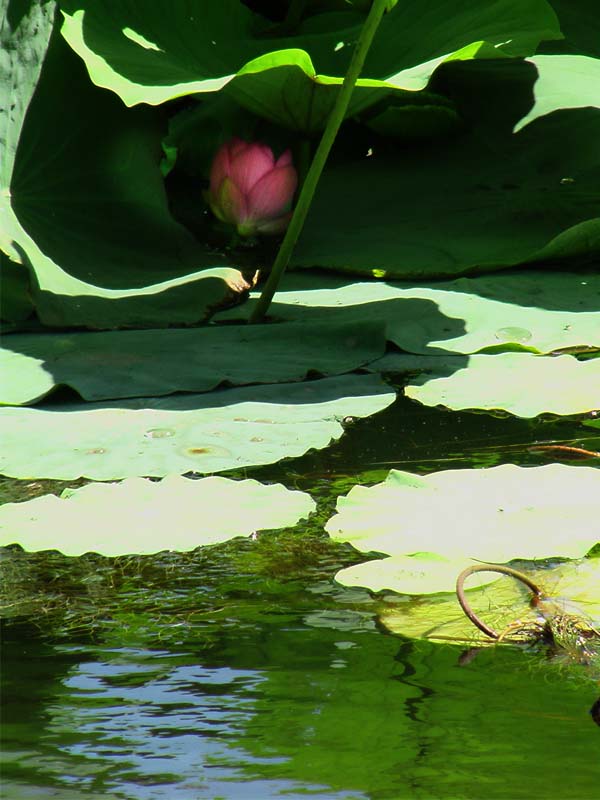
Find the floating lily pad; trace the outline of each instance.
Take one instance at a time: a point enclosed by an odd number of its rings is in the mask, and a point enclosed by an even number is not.
[[[460,557],[502,563],[515,559],[539,559],[560,556],[568,558],[583,557],[600,539],[600,520],[597,500],[600,489],[600,471],[591,467],[577,467],[555,464],[528,469],[508,464],[487,469],[451,470],[433,473],[424,477],[401,471],[392,470],[385,481],[370,488],[357,486],[338,500],[337,514],[328,521],[326,529],[335,541],[348,542],[361,551],[374,551],[391,555],[408,555],[425,552],[451,559]]]
[[[522,273],[499,274],[437,283],[431,286],[376,281],[356,282],[339,277],[293,273],[285,276],[269,312],[273,318],[314,323],[322,320],[357,323],[365,319],[385,320],[388,339],[406,352],[428,354],[471,353],[490,348],[495,351],[520,349],[541,353],[582,345],[600,346],[600,275],[563,272],[543,272],[527,271]],[[224,319],[246,317],[252,312],[257,292],[246,305],[221,314]]]
[[[340,570],[335,576],[335,580],[345,586],[354,587],[365,587],[374,592],[389,591],[410,595],[423,595],[454,591],[457,577],[465,567],[465,558],[446,559],[427,554],[399,555],[370,561]],[[480,572],[473,575],[468,586],[473,587],[486,585],[497,580],[499,575]]]
[[[306,382],[223,390],[210,393],[122,401],[118,404],[66,404],[34,409],[5,407],[0,409],[0,437],[4,445],[0,457],[0,473],[14,477],[42,477],[68,480],[82,476],[97,480],[108,480],[136,476],[164,476],[170,473],[209,473],[276,462],[285,457],[297,457],[312,448],[323,448],[343,434],[343,418],[368,416],[391,405],[396,393],[374,375],[353,375]]]
[[[93,552],[108,556],[155,553],[164,550],[187,551],[202,545],[216,544],[238,536],[247,536],[256,531],[293,525],[314,510],[315,504],[308,494],[289,490],[279,484],[263,485],[254,480],[233,481],[219,476],[194,480],[172,475],[159,482],[133,477],[118,484],[91,484],[79,489],[66,491],[62,497],[47,495],[20,503],[9,503],[0,507],[0,545],[19,544],[27,551],[58,550],[71,557]]]
[[[387,629],[395,633],[413,638],[425,638],[435,640],[454,640],[458,643],[473,645],[494,644],[493,640],[477,629],[464,614],[453,591],[425,598],[419,602],[399,603],[389,604],[381,609],[379,619]],[[517,618],[532,615],[529,605],[530,595],[525,588],[515,580],[499,579],[490,584],[468,592],[468,600],[475,613],[496,629],[501,631]],[[469,588],[477,586],[477,581],[469,582]]]
[[[442,365],[442,375],[430,366],[434,373],[412,379],[405,389],[406,395],[428,406],[443,406],[454,410],[467,409],[505,410],[517,416],[529,418],[545,413],[568,415],[585,413],[600,408],[600,357],[581,362],[572,356],[542,357],[524,353],[505,353],[496,355],[473,355],[455,372],[448,374],[446,366]]]
[[[473,644],[493,644],[492,640],[473,626],[461,610],[454,593],[431,598],[426,602],[389,604],[381,610],[379,618],[388,629],[395,633],[416,638],[455,639]],[[559,613],[574,614],[593,625],[600,624],[600,559],[590,559],[541,569],[533,565],[521,569],[550,595]],[[470,576],[466,585],[468,602],[477,615],[499,632],[515,621],[534,621],[540,613],[531,607],[531,593],[517,581],[510,578],[502,578],[487,586],[478,588],[475,574]]]
[[[600,558],[589,558],[582,562],[564,564],[552,569],[548,575],[538,574],[540,584],[557,604],[563,607],[565,612],[581,614],[589,619],[592,623],[600,628]]]
[[[332,375],[350,371],[382,355],[385,349],[384,325],[380,322],[366,322],[360,325],[323,323],[309,328],[293,324],[252,326],[225,326],[196,329],[123,331],[98,333],[16,334],[5,338],[0,353],[0,368],[5,378],[0,394],[0,404],[24,404],[34,402],[59,385],[69,385],[88,401],[127,397],[164,395],[179,391],[204,392],[222,383],[234,385],[283,382],[303,379],[309,371]]]

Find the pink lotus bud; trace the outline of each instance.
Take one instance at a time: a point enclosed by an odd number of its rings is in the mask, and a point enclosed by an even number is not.
[[[259,233],[278,233],[285,230],[291,216],[291,204],[297,185],[297,174],[292,162],[291,151],[287,150],[276,161],[270,148],[260,143],[251,143],[235,138],[221,146],[216,154],[211,167],[208,198],[211,209],[219,220],[236,226],[238,233],[244,237]]]

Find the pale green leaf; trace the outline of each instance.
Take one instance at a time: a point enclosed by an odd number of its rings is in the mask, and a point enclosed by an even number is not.
[[[454,410],[467,409],[505,410],[517,416],[529,418],[545,413],[568,415],[585,413],[598,408],[600,404],[600,357],[581,362],[572,356],[544,357],[523,353],[503,353],[495,355],[473,355],[451,375],[443,365],[441,373],[430,366],[430,374],[413,378],[405,388],[407,396],[429,406],[443,406]]]
[[[145,398],[109,404],[53,405],[46,409],[5,407],[0,409],[0,437],[4,445],[0,457],[0,473],[13,477],[43,477],[67,480],[82,476],[97,480],[108,480],[136,476],[159,476],[189,472],[208,473],[276,462],[283,458],[300,456],[312,448],[323,448],[343,435],[343,418],[368,416],[391,405],[396,393],[375,376],[353,375],[298,383],[230,389],[199,395],[180,395],[164,398]]]
[[[547,614],[573,614],[590,626],[600,625],[600,559],[597,558],[540,568],[534,565],[518,567],[550,597],[544,609]],[[459,639],[474,644],[492,644],[493,640],[475,628],[462,611],[454,594],[427,599],[427,603],[388,603],[380,613],[380,619],[389,630],[400,635],[436,639]],[[540,611],[531,605],[531,593],[517,580],[507,577],[494,577],[494,573],[476,573],[469,577],[466,586],[469,605],[482,620],[499,632],[517,621],[521,623],[539,621]],[[484,587],[478,586],[478,575],[486,576],[495,583]]]
[[[535,65],[538,75],[534,88],[534,104],[527,114],[518,122],[514,129],[516,132],[539,117],[561,109],[570,108],[600,107],[600,59],[581,55],[537,55],[526,60]]]
[[[412,555],[399,555],[370,561],[340,570],[334,579],[345,586],[364,587],[374,592],[390,591],[410,595],[423,595],[454,591],[457,577],[466,566],[465,559],[446,559],[423,553]],[[469,583],[472,587],[486,585],[497,580],[498,576],[493,573],[480,573],[473,574],[473,580]]]
[[[376,281],[354,283],[348,278],[299,273],[285,276],[269,312],[277,319],[301,321],[311,325],[320,320],[353,322],[370,318],[385,321],[388,340],[407,352],[427,354],[472,353],[489,348],[510,350],[517,348],[546,353],[561,348],[600,344],[600,275],[589,273],[527,271],[460,279],[428,285]],[[256,293],[242,309],[234,309],[221,315],[225,319],[247,317],[253,310]]]
[[[528,468],[508,464],[487,469],[448,470],[423,476],[392,470],[384,482],[372,487],[357,486],[338,500],[337,513],[327,523],[326,530],[337,541],[348,542],[361,551],[374,551],[391,555],[409,555],[426,551],[452,560],[459,557],[502,563],[515,559],[538,559],[560,556],[570,558],[583,557],[600,539],[600,516],[598,512],[598,493],[600,489],[600,471],[590,467],[576,467],[557,464]]]
[[[9,503],[0,507],[0,546],[18,543],[27,551],[58,550],[71,557],[90,552],[111,556],[154,553],[165,550],[187,551],[199,546],[220,543],[237,536],[247,536],[259,530],[293,525],[314,510],[314,501],[305,493],[289,490],[279,484],[263,485],[254,480],[235,481],[220,477],[211,477],[195,480],[171,475],[158,482],[133,477],[118,484],[92,484],[67,492],[61,497],[46,495],[22,503]]]

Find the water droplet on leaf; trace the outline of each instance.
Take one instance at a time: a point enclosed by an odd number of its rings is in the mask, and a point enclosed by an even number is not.
[[[528,341],[532,338],[532,333],[526,329],[518,327],[506,327],[497,330],[495,334],[495,338],[504,342],[513,342],[524,343]]]
[[[155,429],[150,429],[143,434],[145,438],[159,439],[171,437],[175,435],[175,431],[171,429],[165,428],[153,428]]]

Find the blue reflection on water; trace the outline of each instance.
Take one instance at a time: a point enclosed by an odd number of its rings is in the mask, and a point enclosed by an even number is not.
[[[254,702],[266,677],[260,670],[200,667],[190,654],[128,648],[95,650],[102,660],[83,661],[71,665],[46,707],[44,731],[27,731],[27,736],[40,737],[29,752],[21,751],[20,758],[34,758],[37,775],[28,786],[46,783],[65,786],[65,800],[71,797],[69,786],[88,797],[88,792],[140,800],[208,798],[234,800],[305,797],[307,792],[318,800],[360,800],[364,794],[338,792],[294,781],[249,779],[245,772],[250,762],[260,771],[261,765],[282,763],[285,757],[257,758],[238,746],[255,711]],[[19,758],[17,742],[8,743],[7,758]],[[25,796],[24,784],[13,783],[13,798]],[[76,654],[76,648],[56,647],[57,652]],[[41,792],[35,796],[58,796]]]

